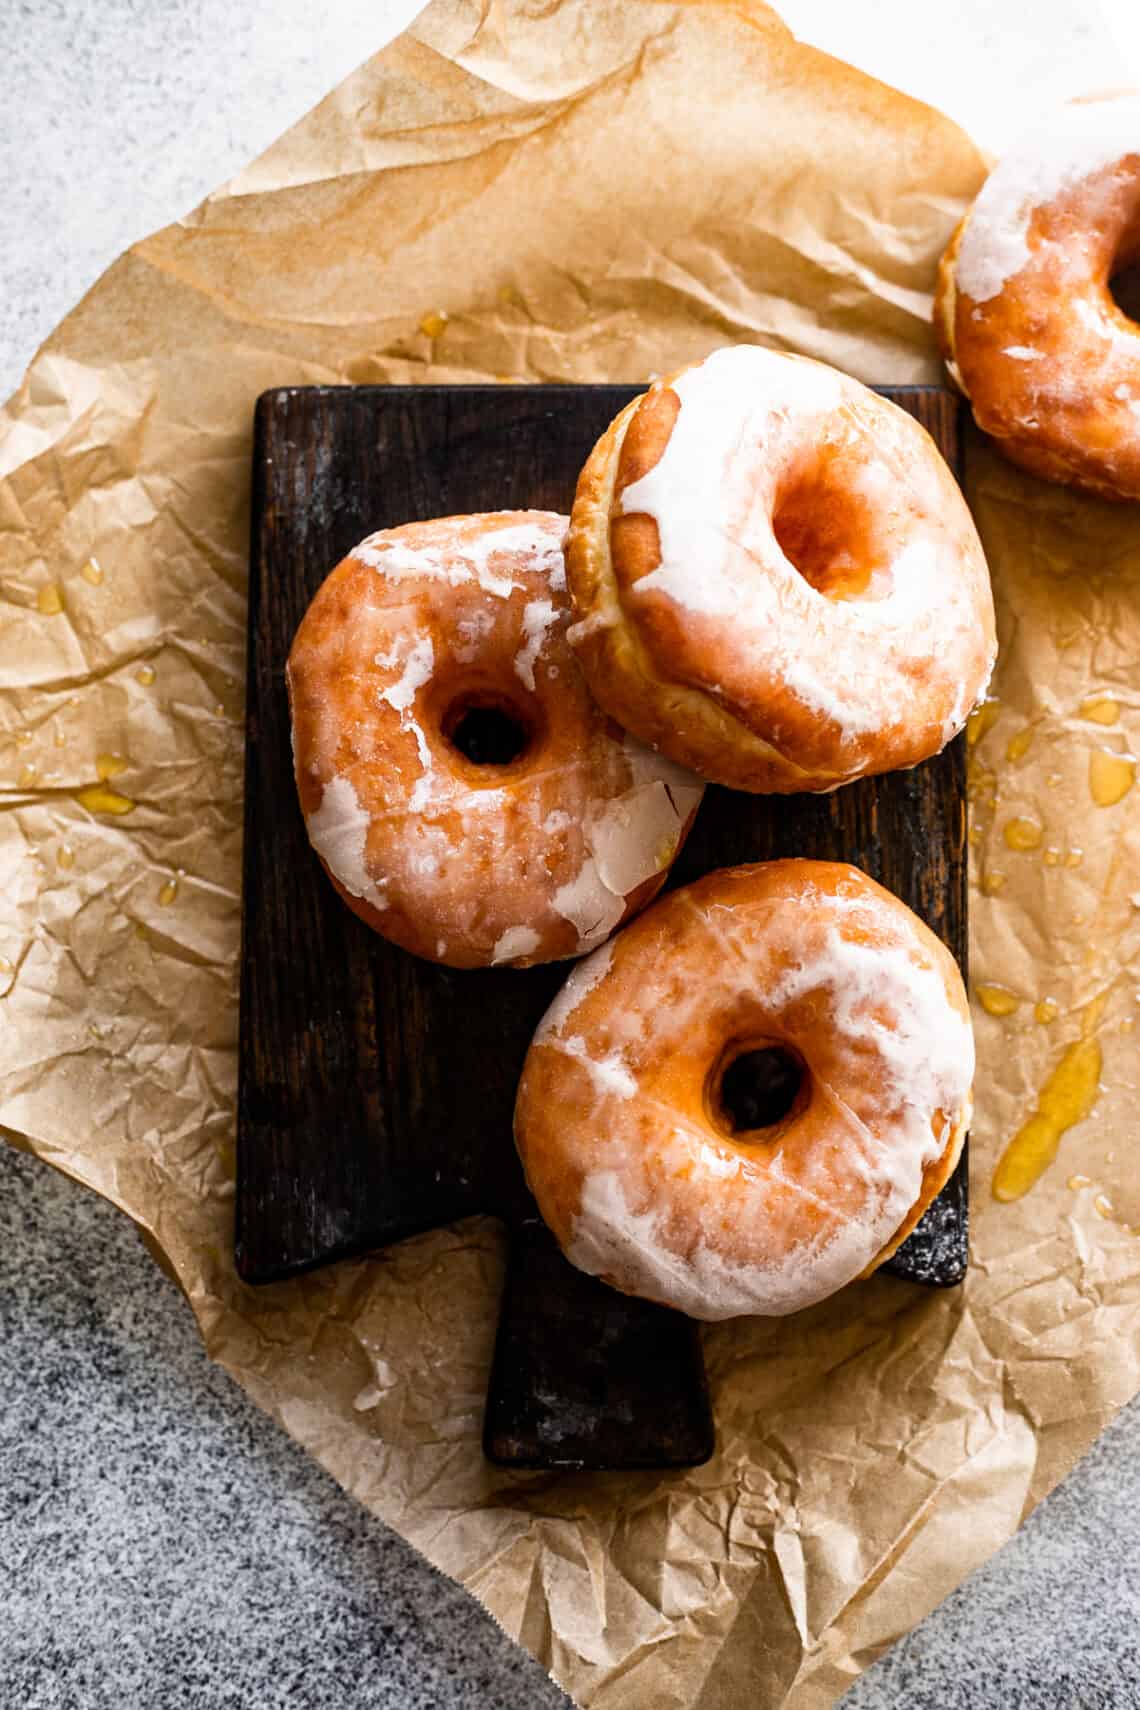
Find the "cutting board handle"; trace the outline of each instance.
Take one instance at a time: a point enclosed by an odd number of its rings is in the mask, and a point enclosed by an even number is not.
[[[588,1469],[689,1466],[708,1460],[714,1448],[714,1431],[698,1326],[679,1313],[622,1295],[569,1265],[540,1219],[521,1222],[513,1232],[485,1416],[484,1445],[488,1459],[502,1466]]]

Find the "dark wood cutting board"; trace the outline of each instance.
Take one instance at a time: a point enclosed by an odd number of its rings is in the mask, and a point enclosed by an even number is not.
[[[566,963],[530,970],[451,971],[414,959],[368,931],[338,899],[309,849],[292,778],[284,666],[294,631],[323,577],[365,533],[419,518],[500,508],[570,509],[577,474],[595,439],[639,387],[503,386],[290,388],[264,394],[256,410],[250,583],[236,1262],[247,1283],[269,1283],[477,1212],[499,1215],[510,1228],[510,1258],[486,1414],[485,1447],[493,1461],[516,1466],[647,1467],[696,1464],[712,1452],[713,1428],[696,1325],[675,1313],[621,1296],[566,1264],[536,1215],[511,1140],[515,1084],[534,1026],[567,973]],[[851,860],[903,898],[948,944],[966,970],[965,756],[963,738],[917,770],[861,781],[829,796],[751,797],[711,788],[671,880],[677,884],[729,863],[791,855]],[[946,1287],[962,1280],[968,1255],[966,1159],[888,1268],[908,1281]],[[957,402],[938,388],[885,390],[928,428],[954,468],[959,454]]]

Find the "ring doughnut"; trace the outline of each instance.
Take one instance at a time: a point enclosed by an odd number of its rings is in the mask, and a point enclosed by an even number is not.
[[[952,238],[939,266],[934,321],[949,372],[971,403],[976,422],[1010,459],[1039,476],[1114,499],[1140,498],[1140,328],[1121,311],[1109,291],[1110,276],[1140,256],[1140,95],[1070,102],[1024,137],[996,166]]]
[[[912,1229],[957,1163],[970,1116],[974,1047],[963,983],[951,953],[901,901],[850,865],[784,860],[716,872],[668,895],[572,972],[537,1030],[524,1066],[514,1117],[517,1147],[541,1213],[571,1263],[618,1288],[711,1321],[743,1314],[780,1316],[815,1303],[884,1262]],[[761,1073],[769,1078],[760,1095],[747,1091]]]
[[[568,634],[596,698],[625,728],[704,777],[748,792],[826,790],[859,776],[912,765],[936,752],[959,731],[988,681],[995,655],[993,604],[983,550],[957,485],[926,432],[905,412],[827,365],[750,345],[724,349],[655,386],[623,410],[593,450],[579,481],[567,546],[567,570],[577,621]]]
[[[657,893],[696,813],[703,785],[618,730],[593,703],[564,634],[570,616],[562,551],[567,518],[530,511],[445,518],[374,533],[356,547],[322,584],[297,631],[287,665],[297,787],[310,841],[342,898],[370,927],[415,954],[453,967],[524,966],[588,952]]]

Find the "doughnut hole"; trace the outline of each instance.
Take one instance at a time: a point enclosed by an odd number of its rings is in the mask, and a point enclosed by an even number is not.
[[[713,1122],[732,1139],[745,1142],[773,1140],[807,1105],[811,1080],[803,1058],[785,1043],[765,1041],[730,1045],[713,1070],[708,1099]]]
[[[815,590],[831,600],[839,601],[874,595],[871,581],[881,556],[876,525],[869,501],[853,487],[859,475],[852,462],[840,452],[820,453],[809,461],[803,460],[785,476],[777,491],[772,516],[772,530],[783,555]]]
[[[1109,279],[1109,293],[1117,307],[1126,318],[1135,323],[1140,323],[1140,258],[1135,258],[1115,268]]]
[[[485,687],[472,687],[453,695],[445,708],[440,721],[441,734],[453,750],[471,766],[480,770],[509,768],[521,761],[534,746],[539,732],[539,710],[536,704],[526,704],[522,698]]]
[[[1140,196],[1136,208],[1118,244],[1109,270],[1108,291],[1116,306],[1129,320],[1140,323]]]

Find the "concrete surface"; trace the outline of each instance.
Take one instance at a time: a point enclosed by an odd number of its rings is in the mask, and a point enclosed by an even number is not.
[[[567,1702],[474,1604],[353,1503],[204,1359],[189,1311],[116,1211],[29,1159],[0,1148],[0,1704],[3,1710],[278,1710],[549,1708]],[[11,389],[39,341],[122,247],[185,210],[274,138],[416,9],[414,4],[335,0],[319,9],[290,0],[34,0],[6,0],[0,76],[0,218],[5,290],[0,298],[0,388]],[[845,1700],[846,1710],[1128,1710],[1140,1700],[1140,1405],[1133,1406],[1007,1548],[866,1674]],[[947,107],[1000,147],[1020,109],[1059,91],[1123,81],[1103,18],[1079,0],[970,0],[936,11],[906,1],[789,0],[783,12],[807,36]]]

